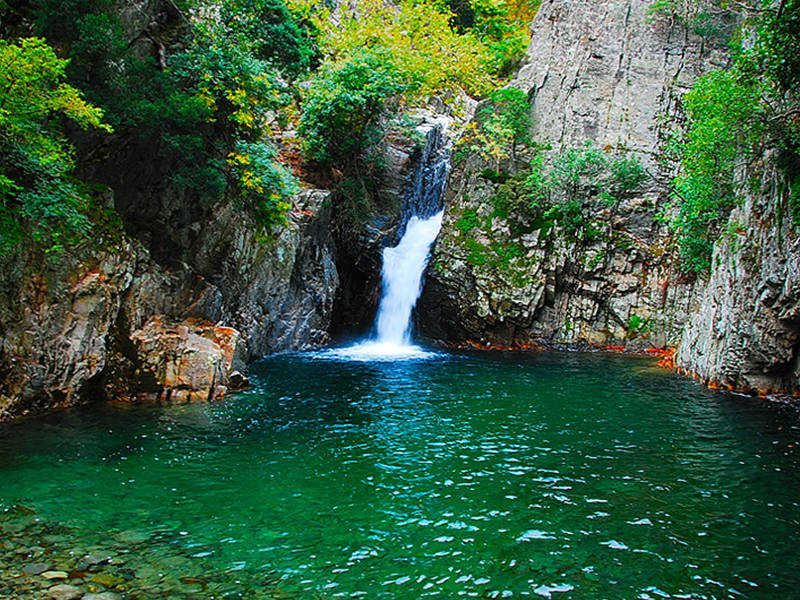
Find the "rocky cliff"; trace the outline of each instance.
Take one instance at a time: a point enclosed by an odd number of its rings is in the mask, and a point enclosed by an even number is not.
[[[766,161],[757,168],[762,170],[760,185],[746,195],[744,203],[733,211],[729,219],[731,233],[718,240],[714,251],[712,272],[708,281],[704,282],[699,304],[689,317],[676,356],[678,367],[711,385],[755,393],[783,392],[798,393],[800,385],[800,237],[785,209],[788,189],[782,176]]]
[[[72,404],[88,397],[185,399],[211,399],[224,393],[229,385],[242,383],[235,371],[244,369],[247,361],[273,351],[310,347],[326,342],[334,294],[338,283],[329,228],[329,191],[309,190],[298,195],[288,224],[277,237],[265,238],[239,214],[221,209],[198,244],[194,264],[179,263],[168,267],[153,260],[145,246],[126,236],[107,244],[101,239],[50,264],[25,253],[6,258],[0,296],[0,361],[3,385],[0,395],[0,417]]]
[[[764,162],[762,183],[730,217],[729,230],[738,233],[720,238],[715,249],[713,269],[708,280],[689,278],[680,272],[670,233],[662,217],[669,204],[669,186],[678,166],[666,159],[667,138],[683,121],[680,99],[699,75],[726,64],[727,54],[722,41],[672,15],[651,15],[648,1],[564,2],[544,2],[533,25],[533,39],[513,86],[524,91],[530,100],[532,148],[512,148],[501,158],[470,150],[456,163],[449,183],[446,214],[417,316],[426,336],[448,343],[478,342],[482,344],[523,347],[531,345],[612,345],[630,348],[679,347],[676,357],[679,367],[711,384],[749,391],[797,391],[798,293],[797,235],[786,213],[786,184]],[[577,194],[561,192],[560,219],[548,221],[548,212],[530,210],[539,199],[532,193],[547,170],[561,175],[572,167]],[[597,164],[620,164],[634,158],[647,174],[635,187],[619,194]],[[578,198],[580,226],[565,216],[566,199]]]
[[[601,344],[676,345],[691,303],[691,286],[685,285],[667,253],[668,237],[666,226],[655,218],[668,202],[664,184],[673,175],[672,166],[659,161],[665,142],[666,125],[681,119],[679,99],[699,74],[725,60],[724,52],[667,19],[650,19],[646,0],[599,2],[544,2],[533,25],[533,38],[518,76],[510,85],[526,92],[531,103],[531,138],[549,163],[589,143],[610,160],[627,156],[642,165],[647,176],[633,192],[620,195],[610,207],[596,189],[581,198],[584,220],[592,223],[593,233],[576,236],[559,222],[548,228],[534,215],[519,223],[520,210],[497,207],[505,179],[515,176],[529,177],[533,151],[517,150],[501,161],[472,153],[455,166],[449,186],[445,224],[437,245],[420,309],[423,330],[431,337],[459,342],[468,340],[505,345],[587,342]],[[583,176],[582,187],[601,188],[605,183]]]
[[[168,187],[157,188],[164,175],[157,173],[143,185],[132,185],[117,159],[103,166],[104,177],[120,194],[106,193],[104,211],[121,215],[128,234],[115,228],[50,262],[28,251],[4,258],[3,271],[8,274],[0,283],[0,418],[72,404],[91,398],[185,400],[216,398],[243,382],[247,363],[275,351],[313,348],[328,342],[337,294],[339,315],[348,314],[360,328],[371,324],[380,287],[380,251],[400,235],[414,203],[438,202],[449,147],[443,133],[449,119],[424,111],[416,115],[407,133],[394,135],[384,150],[387,166],[376,181],[370,217],[355,228],[347,217],[348,198],[336,198],[330,190],[309,189],[295,195],[287,224],[267,236],[243,212],[221,202],[210,207],[185,205],[189,200]],[[339,273],[343,274],[347,287],[340,286]]]

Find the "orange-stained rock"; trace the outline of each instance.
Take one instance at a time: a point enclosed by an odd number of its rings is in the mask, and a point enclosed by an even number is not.
[[[185,402],[199,400],[212,400],[223,396],[226,392],[236,355],[241,343],[239,333],[233,328],[215,326],[209,323],[188,320],[180,323],[172,323],[159,316],[154,316],[147,321],[142,328],[131,332],[131,340],[135,346],[137,357],[136,377],[142,390],[150,385],[150,395],[162,400]],[[135,388],[133,396],[140,397]]]

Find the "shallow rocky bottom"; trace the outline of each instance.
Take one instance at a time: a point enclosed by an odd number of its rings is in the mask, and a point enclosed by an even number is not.
[[[5,600],[81,600],[151,600],[167,598],[174,600],[193,598],[267,599],[288,598],[293,596],[282,588],[278,575],[235,570],[222,571],[211,568],[195,551],[177,547],[181,531],[164,531],[155,535],[137,531],[97,532],[97,539],[88,539],[86,535],[63,525],[43,520],[33,510],[16,504],[0,512],[0,599]]]

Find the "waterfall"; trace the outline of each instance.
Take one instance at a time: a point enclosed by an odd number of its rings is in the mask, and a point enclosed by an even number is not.
[[[349,360],[388,360],[429,357],[436,355],[411,344],[412,311],[422,291],[423,274],[429,258],[430,250],[440,230],[443,216],[443,195],[449,170],[450,147],[448,138],[444,133],[446,121],[434,121],[426,133],[426,143],[410,181],[401,216],[405,224],[400,229],[400,238],[396,245],[384,248],[382,255],[382,293],[371,339],[353,346],[332,350],[331,355]]]
[[[396,247],[383,249],[382,281],[383,291],[376,320],[376,342],[392,346],[408,346],[410,342],[410,331],[412,310],[421,292],[423,273],[428,260],[430,249],[441,227],[443,211],[424,219],[413,215],[407,224],[405,233]]]

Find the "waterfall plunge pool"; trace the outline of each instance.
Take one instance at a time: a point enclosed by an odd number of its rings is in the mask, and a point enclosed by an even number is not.
[[[106,551],[116,558],[102,568],[127,598],[457,598],[793,598],[800,584],[797,414],[756,400],[710,391],[634,357],[568,354],[438,353],[433,360],[381,361],[336,359],[311,353],[277,355],[254,365],[251,389],[212,405],[94,405],[0,426],[0,598],[32,598],[23,588],[41,576],[20,574],[31,561],[68,573],[70,583],[87,590],[98,567],[80,563],[83,555]]]

